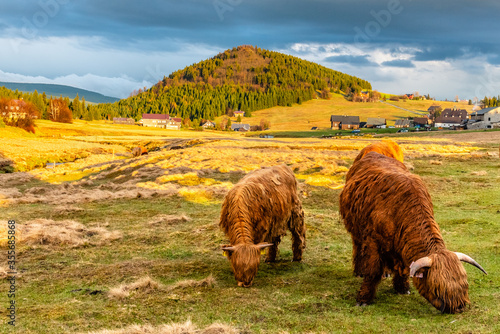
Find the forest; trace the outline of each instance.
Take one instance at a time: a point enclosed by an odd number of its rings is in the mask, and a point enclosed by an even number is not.
[[[191,120],[202,119],[212,119],[235,110],[245,111],[245,116],[250,118],[252,111],[278,106],[290,106],[294,103],[301,103],[318,96],[317,91],[322,91],[321,96],[327,96],[326,91],[354,93],[366,89],[371,89],[371,84],[365,80],[345,74],[299,58],[250,46],[240,46],[220,53],[214,57],[172,73],[149,89],[144,88],[133,92],[129,98],[113,103],[90,106],[91,114],[109,118],[120,116],[133,118],[139,120],[143,113],[162,113]]]

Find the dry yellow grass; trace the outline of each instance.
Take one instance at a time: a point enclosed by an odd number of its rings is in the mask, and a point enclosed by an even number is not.
[[[188,222],[192,219],[184,214],[180,215],[167,215],[161,214],[152,218],[152,220],[147,224],[152,225],[167,225],[180,223],[184,222]]]
[[[102,227],[94,227],[88,228],[82,224],[71,220],[56,221],[47,219],[37,219],[25,222],[16,226],[16,242],[21,245],[25,244],[34,246],[39,245],[48,245],[61,246],[78,247],[84,245],[100,245],[122,238],[122,233],[118,231],[109,231]],[[7,239],[7,231],[6,226],[0,226],[0,246],[5,248]]]
[[[130,296],[131,293],[147,293],[154,290],[162,289],[162,286],[157,282],[152,279],[148,276],[146,276],[130,284],[123,284],[118,287],[110,289],[108,293],[108,297],[114,299],[122,299]]]
[[[189,320],[184,323],[174,323],[166,325],[155,326],[147,325],[132,325],[122,329],[112,330],[103,330],[90,332],[87,334],[237,334],[242,333],[237,329],[225,324],[215,323],[203,329],[199,329]]]
[[[216,282],[215,278],[211,275],[210,275],[204,279],[198,280],[182,280],[178,282],[168,286],[166,289],[166,291],[170,292],[174,290],[181,289],[190,288],[203,287],[207,287],[211,288],[215,286]]]
[[[8,269],[2,266],[0,266],[0,279],[3,279],[7,277],[8,275],[7,270]]]

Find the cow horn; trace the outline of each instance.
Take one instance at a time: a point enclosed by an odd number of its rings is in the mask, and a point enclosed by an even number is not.
[[[272,243],[262,243],[257,245],[258,249],[261,249],[273,246],[275,245]]]
[[[469,256],[465,254],[457,252],[455,252],[455,253],[460,261],[466,262],[474,266],[480,270],[485,274],[487,275],[487,272],[483,269],[481,265],[480,265],[473,259]]]
[[[423,257],[414,262],[411,263],[410,268],[410,277],[414,277],[416,272],[420,269],[426,267],[430,267],[432,266],[432,262],[431,258],[427,257]]]
[[[231,251],[231,252],[235,251],[235,247],[233,246],[225,246],[221,248],[223,249],[221,250],[227,251]]]

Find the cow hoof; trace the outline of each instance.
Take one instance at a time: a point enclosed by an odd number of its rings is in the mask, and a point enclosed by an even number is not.
[[[359,307],[364,307],[368,305],[367,303],[357,303],[356,306]]]

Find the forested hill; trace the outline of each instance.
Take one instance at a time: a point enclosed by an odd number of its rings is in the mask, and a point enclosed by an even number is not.
[[[299,58],[250,46],[240,46],[219,54],[212,58],[174,72],[146,91],[135,91],[131,97],[112,104],[102,104],[90,107],[96,111],[91,113],[109,117],[124,116],[140,119],[143,113],[163,113],[192,120],[199,119],[211,119],[224,114],[231,110],[243,110],[250,117],[252,111],[268,108],[279,105],[287,106],[309,100],[317,96],[317,91],[339,91],[348,92],[371,88],[371,84],[365,80],[345,74]]]

